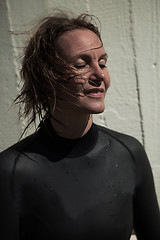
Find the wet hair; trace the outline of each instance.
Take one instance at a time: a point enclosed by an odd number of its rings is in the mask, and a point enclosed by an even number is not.
[[[89,14],[81,14],[75,17],[71,16],[67,13],[61,11],[56,14],[45,17],[41,20],[34,30],[24,50],[24,55],[22,59],[22,65],[20,73],[21,77],[24,80],[23,85],[15,101],[15,103],[25,106],[20,108],[20,117],[28,118],[28,123],[26,129],[31,125],[29,124],[35,123],[38,116],[39,121],[44,120],[50,116],[50,113],[54,111],[56,104],[56,98],[62,93],[62,89],[65,91],[70,90],[74,95],[75,93],[73,88],[67,89],[67,82],[73,72],[73,68],[69,65],[61,55],[59,49],[58,42],[58,38],[63,34],[69,31],[77,29],[88,29],[95,33],[99,38],[101,40],[100,32],[99,31],[94,16]]]

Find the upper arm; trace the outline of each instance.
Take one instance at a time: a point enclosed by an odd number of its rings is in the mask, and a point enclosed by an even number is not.
[[[0,156],[0,237],[1,239],[10,240],[18,240],[19,238],[18,234],[19,230],[19,220],[18,213],[16,210],[16,204],[14,201],[14,199],[11,186],[12,182],[12,178],[11,177],[14,164],[14,160],[12,154],[8,154],[8,152],[4,153],[1,153]]]
[[[158,203],[156,195],[154,181],[152,172],[150,164],[147,156],[142,145],[138,142],[136,150],[134,152],[136,168],[136,185],[133,203],[134,223],[134,228],[137,236],[139,240],[159,240],[160,238],[160,215]]]
[[[160,213],[157,199],[155,189],[154,181],[152,172],[150,164],[146,153],[141,143],[136,139],[130,136],[120,133],[109,130],[108,129],[107,133],[120,142],[129,152],[131,156],[134,163],[135,169],[135,190],[133,198],[133,205],[134,229],[136,233],[138,240],[160,240]]]

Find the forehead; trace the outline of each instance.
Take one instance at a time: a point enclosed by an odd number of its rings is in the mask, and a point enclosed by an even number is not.
[[[74,57],[74,56],[93,49],[103,49],[101,40],[99,38],[95,33],[90,30],[86,29],[77,29],[69,32],[65,33],[59,37],[58,43],[61,50],[64,56],[69,57],[69,56]]]

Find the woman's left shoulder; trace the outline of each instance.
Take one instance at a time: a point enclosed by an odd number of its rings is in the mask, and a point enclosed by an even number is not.
[[[140,140],[139,140],[135,137],[131,135],[114,130],[107,128],[103,126],[97,125],[98,129],[98,131],[102,132],[107,135],[108,135],[109,138],[115,141],[117,141],[121,144],[128,149],[133,156],[144,155],[146,156],[146,153],[143,145]]]

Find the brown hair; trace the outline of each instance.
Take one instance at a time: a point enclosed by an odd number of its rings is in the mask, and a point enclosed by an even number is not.
[[[25,118],[30,116],[26,130],[30,124],[36,122],[37,115],[40,121],[46,119],[54,109],[56,104],[56,97],[58,89],[65,89],[68,84],[65,84],[73,72],[73,69],[65,61],[60,55],[58,51],[58,46],[57,41],[59,37],[64,33],[76,29],[80,29],[84,28],[93,31],[101,40],[100,33],[95,23],[92,23],[95,17],[92,15],[86,14],[82,14],[76,17],[71,17],[67,14],[63,12],[58,13],[52,16],[48,16],[42,19],[34,31],[24,51],[24,56],[22,62],[21,77],[24,81],[23,85],[19,94],[15,100],[15,103],[21,104],[25,107],[20,109],[20,117],[24,116]]]

